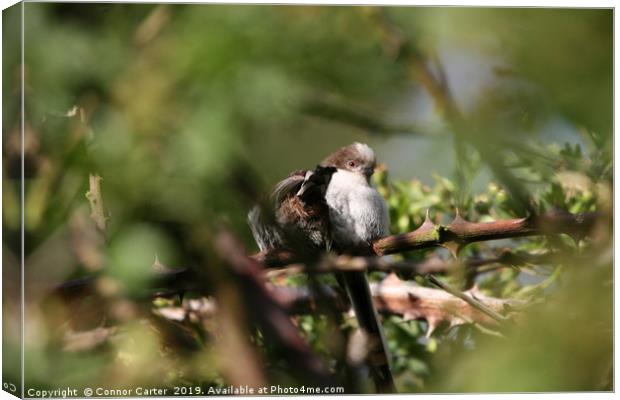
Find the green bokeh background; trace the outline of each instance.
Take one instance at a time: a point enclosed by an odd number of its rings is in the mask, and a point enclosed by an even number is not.
[[[245,221],[248,209],[278,180],[292,170],[311,167],[336,148],[354,141],[370,143],[388,170],[376,177],[390,205],[394,233],[417,228],[427,208],[438,218],[448,219],[458,205],[474,220],[523,216],[477,146],[481,141],[510,168],[542,210],[560,206],[574,212],[609,210],[611,186],[613,12],[609,9],[467,8],[391,7],[383,10],[435,75],[441,70],[431,60],[440,59],[455,101],[478,136],[466,139],[468,157],[459,160],[454,149],[460,126],[450,125],[404,59],[393,56],[377,24],[373,7],[306,6],[25,3],[26,258],[27,303],[26,338],[27,387],[163,384],[224,384],[207,345],[189,354],[159,354],[157,336],[134,320],[123,322],[124,334],[116,342],[94,352],[68,353],[52,346],[54,336],[39,305],[43,289],[96,272],[122,284],[121,293],[138,293],[149,282],[148,271],[155,257],[165,266],[195,266],[216,227],[226,223],[252,253],[256,250]],[[512,342],[490,339],[470,328],[425,339],[425,323],[391,317],[385,321],[399,387],[403,392],[452,392],[602,390],[612,387],[606,378],[611,364],[611,290],[610,231],[607,226],[582,252],[593,256],[591,266],[564,259],[551,266],[565,268],[549,304],[533,311]],[[14,99],[19,87],[18,41],[5,35],[3,77],[5,104],[3,111],[5,268],[17,265],[19,224],[18,147],[20,113]],[[88,174],[100,174],[108,225],[103,254],[90,265],[73,252],[81,216],[88,215]],[[517,279],[518,273],[504,271],[487,279],[484,289],[497,296],[512,296],[531,285]],[[318,351],[325,347],[321,319],[308,317],[302,329]],[[512,247],[539,250],[558,245],[541,238],[511,242]],[[5,33],[17,33],[19,11],[14,8],[3,13]]]

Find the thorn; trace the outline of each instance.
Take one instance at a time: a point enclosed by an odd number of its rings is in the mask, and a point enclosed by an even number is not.
[[[578,246],[580,241],[582,241],[585,237],[586,235],[581,232],[567,232],[566,234],[573,240],[576,246]]]
[[[459,209],[457,206],[455,216],[452,222],[451,221],[451,225],[456,224],[460,224],[468,222],[460,215]]]
[[[427,318],[428,329],[427,330],[426,335],[425,335],[427,339],[430,339],[431,336],[433,332],[434,332],[438,325],[438,321],[434,318]]]
[[[459,243],[454,241],[449,241],[451,242],[446,242],[440,245],[443,247],[447,249],[454,258],[457,258],[459,253],[463,246]]]
[[[402,280],[393,272],[390,272],[388,276],[381,281],[381,284],[386,286],[393,285],[398,285],[402,284]]]
[[[448,329],[451,329],[459,325],[462,325],[463,323],[464,322],[457,318],[452,318],[451,320],[450,318]]]
[[[467,291],[472,297],[476,298],[479,297],[482,293],[479,287],[479,283],[477,282]]]
[[[163,268],[163,266],[160,261],[157,254],[155,254],[154,263],[153,261],[152,268],[158,271],[162,270]]]
[[[417,313],[414,313],[407,311],[403,314],[403,319],[404,321],[408,321],[412,320],[417,319],[418,315]]]
[[[173,270],[172,269],[161,263],[159,259],[157,254],[156,253],[155,258],[155,259],[151,267],[153,270],[159,273],[165,273],[170,272]]]
[[[434,227],[434,224],[430,217],[430,209],[427,209],[425,219],[423,223],[420,227],[425,229],[429,227]]]

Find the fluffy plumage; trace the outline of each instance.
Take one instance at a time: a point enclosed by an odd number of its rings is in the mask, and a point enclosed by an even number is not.
[[[274,186],[269,203],[262,206],[256,206],[248,213],[248,222],[255,240],[261,251],[268,251],[276,249],[287,249],[308,256],[313,256],[322,251],[329,250],[331,243],[329,228],[328,207],[325,201],[325,192],[330,179],[336,169],[317,166],[316,170],[300,170],[294,172]]]
[[[355,143],[349,146],[342,148],[324,160],[321,165],[334,167],[338,169],[332,177],[326,192],[326,202],[329,208],[329,215],[332,227],[331,235],[335,245],[339,249],[346,252],[359,251],[368,246],[374,240],[389,234],[389,214],[384,200],[374,187],[369,183],[370,177],[373,173],[376,163],[374,151],[365,144]]]
[[[376,189],[369,185],[363,176],[344,170],[338,170],[333,176],[326,193],[326,199],[329,209],[330,220],[332,224],[332,238],[339,249],[356,249],[367,246],[374,240],[389,234],[389,218],[387,208],[383,199]]]

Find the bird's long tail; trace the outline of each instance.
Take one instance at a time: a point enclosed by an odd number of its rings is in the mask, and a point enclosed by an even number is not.
[[[389,363],[387,345],[384,337],[383,330],[379,322],[377,312],[373,303],[369,285],[367,278],[364,272],[355,271],[353,272],[345,272],[340,275],[341,281],[346,290],[353,307],[360,328],[367,338],[368,348],[367,363],[376,386],[376,391],[384,393],[395,393],[396,390]]]

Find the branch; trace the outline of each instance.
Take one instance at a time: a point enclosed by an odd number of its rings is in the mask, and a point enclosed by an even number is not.
[[[482,223],[469,222],[463,219],[458,213],[453,221],[449,225],[434,224],[428,217],[422,225],[414,231],[408,233],[389,236],[378,240],[373,243],[373,249],[376,255],[384,255],[439,246],[446,247],[456,252],[465,245],[474,242],[540,235],[550,235],[564,233],[568,234],[575,238],[582,238],[592,228],[597,214],[593,213],[573,214],[561,211],[531,217]]]
[[[402,315],[404,320],[419,319],[425,319],[429,326],[427,333],[428,337],[443,322],[447,322],[450,327],[462,324],[471,323],[491,327],[498,327],[498,321],[466,301],[442,290],[423,287],[415,283],[402,281],[394,274],[390,274],[387,278],[378,283],[371,283],[370,287],[378,312],[385,314],[395,314]],[[513,310],[520,308],[526,302],[509,299],[503,299],[485,296],[475,289],[463,292],[472,297],[476,297],[486,305],[488,309],[495,313],[499,313],[508,309]],[[511,318],[515,316],[516,312],[507,317],[501,316],[501,319]]]
[[[428,216],[424,223],[416,230],[406,233],[388,236],[375,241],[372,246],[374,253],[379,256],[435,247],[442,246],[456,252],[467,244],[476,242],[530,236],[543,235],[568,234],[577,240],[586,236],[593,226],[598,215],[597,213],[571,214],[565,211],[555,211],[543,215],[531,217],[480,223],[466,221],[458,214],[450,224],[445,225],[433,223]],[[276,268],[303,261],[287,250],[278,250],[270,253],[258,253],[252,256],[258,262],[269,267]],[[370,266],[379,270],[388,270],[389,266],[381,261],[371,261],[360,258],[350,259],[344,259],[351,265],[347,267],[356,270],[361,270]],[[403,269],[416,269],[410,265],[402,265]]]
[[[300,261],[298,257],[293,253],[287,250],[279,249],[271,251],[265,252],[260,252],[251,256],[255,261],[262,265],[276,268],[281,267]]]
[[[551,262],[556,254],[552,252],[547,252],[536,254],[519,251],[513,251],[509,249],[503,249],[495,256],[486,258],[474,257],[463,261],[453,260],[445,260],[436,256],[420,261],[394,261],[377,256],[363,257],[329,254],[315,266],[309,267],[305,264],[291,264],[283,268],[273,268],[265,270],[265,278],[270,279],[276,279],[282,276],[288,276],[306,272],[321,273],[327,273],[353,271],[366,271],[399,272],[417,275],[425,275],[431,273],[442,273],[455,270],[462,267],[469,273],[474,275],[509,266],[520,266],[526,264],[539,264]]]

